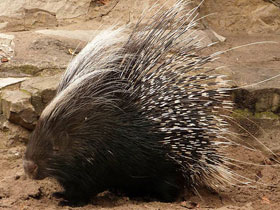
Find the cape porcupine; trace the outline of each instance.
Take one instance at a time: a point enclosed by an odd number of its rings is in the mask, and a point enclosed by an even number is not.
[[[215,140],[224,136],[227,124],[218,114],[220,109],[231,109],[231,102],[225,100],[228,94],[221,75],[214,74],[212,69],[205,69],[203,65],[212,61],[213,56],[198,56],[197,53],[202,49],[199,39],[191,34],[191,28],[196,25],[196,8],[186,13],[184,7],[186,1],[178,1],[173,7],[164,12],[159,12],[151,18],[146,27],[140,27],[141,19],[126,41],[121,35],[121,29],[105,31],[90,42],[74,59],[69,65],[59,85],[56,96],[44,110],[28,143],[24,159],[24,170],[32,179],[42,179],[46,177],[53,177],[61,184],[65,191],[60,195],[68,201],[87,199],[105,190],[116,189],[131,195],[149,195],[164,201],[173,201],[184,188],[192,188],[203,184],[212,188],[227,181],[231,174],[227,169],[223,156],[217,149],[224,142]],[[182,40],[178,39],[184,34],[189,34]]]

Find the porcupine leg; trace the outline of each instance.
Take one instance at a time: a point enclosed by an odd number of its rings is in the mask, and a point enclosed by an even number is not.
[[[127,191],[119,190],[110,190],[114,193],[122,193],[119,195],[124,195],[129,197],[132,198],[142,198],[146,201],[153,201],[154,199],[159,201],[166,202],[171,202],[176,201],[179,196],[181,191],[179,187],[174,185],[167,182],[165,183],[160,183],[157,185],[149,185],[151,186],[144,189],[139,189],[139,188],[132,190],[125,190]]]
[[[173,202],[177,200],[179,196],[182,192],[183,191],[183,187],[179,185],[179,180],[177,176],[171,175],[169,176],[164,177],[160,180],[159,180],[157,184],[155,185],[154,192],[153,192],[155,197],[160,200],[164,202]]]
[[[78,186],[72,183],[73,184],[68,184],[63,186],[65,190],[60,192],[54,192],[52,196],[58,199],[62,199],[59,203],[59,205],[64,206],[82,206],[86,204],[90,201],[90,199],[93,194],[92,192],[88,192],[82,189]]]
[[[130,197],[144,197],[148,199],[148,200],[153,199],[159,200],[163,202],[169,202],[176,201],[183,190],[183,186],[184,180],[180,173],[177,169],[177,165],[175,165],[171,162],[165,162],[165,157],[158,155],[151,161],[147,161],[146,164],[150,164],[148,168],[151,169],[147,172],[143,172],[148,176],[130,177],[128,178],[125,183],[120,186],[126,186],[126,188],[121,189]]]
[[[165,176],[161,177],[159,175],[149,180],[142,180],[136,184],[134,183],[131,187],[127,188],[121,190],[128,196],[134,198],[140,197],[144,197],[146,201],[150,201],[155,199],[164,202],[171,202],[176,201],[183,190],[183,188],[179,181],[178,176],[175,174],[166,174]]]
[[[59,205],[62,206],[70,206],[75,207],[82,206],[90,202],[90,197],[88,196],[77,196],[69,195],[69,193],[64,191],[61,192],[56,192],[52,194],[52,196],[58,199],[62,199],[59,201]]]

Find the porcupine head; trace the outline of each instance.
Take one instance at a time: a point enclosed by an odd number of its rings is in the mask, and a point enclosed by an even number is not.
[[[217,145],[213,139],[222,134],[225,122],[216,115],[218,107],[223,106],[223,98],[228,93],[222,88],[217,88],[215,80],[221,76],[204,72],[203,66],[212,60],[211,56],[201,57],[196,55],[200,47],[198,38],[187,35],[196,24],[196,16],[195,9],[186,11],[184,1],[179,1],[171,8],[165,11],[159,10],[142,28],[140,20],[128,38],[124,37],[122,29],[107,30],[96,37],[72,60],[60,82],[56,95],[42,113],[28,143],[23,163],[26,174],[32,179],[55,178],[65,190],[60,195],[68,201],[87,199],[105,190],[119,190],[130,195],[140,196],[149,195],[164,201],[171,201],[177,198],[184,188],[191,188],[201,185],[214,187],[224,182],[228,175],[223,165],[222,155],[217,153]],[[185,39],[179,39],[185,34]]]

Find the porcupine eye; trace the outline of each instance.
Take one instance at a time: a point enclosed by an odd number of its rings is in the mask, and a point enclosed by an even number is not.
[[[53,145],[52,149],[54,154],[58,153],[59,152],[59,148],[58,145]]]

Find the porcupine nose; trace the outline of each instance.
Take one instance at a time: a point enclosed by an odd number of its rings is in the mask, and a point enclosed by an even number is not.
[[[32,161],[28,160],[24,160],[23,163],[24,170],[25,172],[28,176],[29,177],[33,179],[36,179],[38,171],[38,167],[37,164],[36,164]]]

